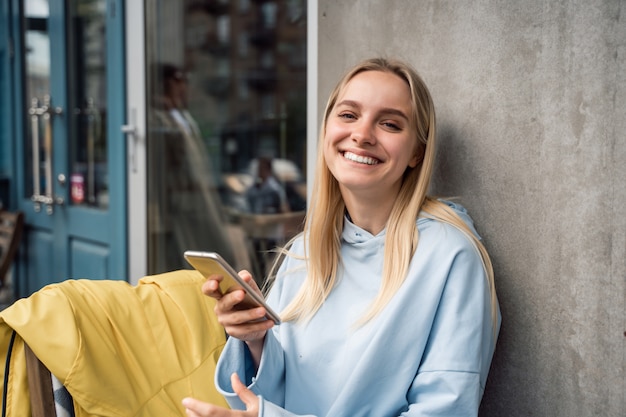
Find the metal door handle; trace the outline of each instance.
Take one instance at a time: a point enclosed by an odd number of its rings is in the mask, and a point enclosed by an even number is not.
[[[133,172],[137,172],[137,160],[136,162],[137,154],[137,150],[138,132],[136,124],[136,109],[132,107],[131,112],[131,118],[130,123],[121,126],[121,131],[127,136],[132,137],[133,140],[131,149],[129,150],[130,154],[129,158],[131,162],[131,167]]]
[[[136,135],[137,131],[137,130],[136,126],[132,125],[123,125],[121,126],[121,130],[124,134],[131,135]]]
[[[31,116],[32,138],[33,192],[31,199],[34,204],[34,210],[38,213],[41,209],[41,204],[46,205],[46,211],[50,216],[53,212],[53,204],[60,204],[53,196],[52,164],[53,150],[52,119],[52,115],[57,115],[62,113],[62,108],[51,106],[51,100],[49,95],[45,95],[43,102],[43,106],[39,106],[39,101],[36,97],[31,100],[31,105],[29,112]],[[39,130],[40,122],[41,118],[44,124],[43,139],[45,182],[45,192],[41,195],[40,178],[39,173],[41,168],[40,163],[40,134]],[[62,198],[60,202],[62,205]]]

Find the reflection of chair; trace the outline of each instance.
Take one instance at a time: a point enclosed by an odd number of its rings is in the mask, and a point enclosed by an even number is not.
[[[257,263],[262,277],[264,277],[272,263],[273,259],[273,254],[269,252],[277,245],[281,245],[285,243],[302,231],[305,215],[305,211],[294,211],[285,213],[271,214],[262,214],[240,213],[238,216],[238,221],[248,237],[253,243],[253,247],[261,253],[256,253]],[[256,281],[262,281],[261,278]]]
[[[77,416],[124,416],[145,417],[157,415],[186,416],[180,400],[188,395],[223,406],[226,402],[211,384],[217,360],[225,342],[225,334],[213,312],[214,300],[202,295],[200,287],[205,280],[201,274],[191,270],[181,270],[140,279],[139,285],[133,287],[122,281],[70,280],[48,286],[0,312],[0,357],[6,356],[7,367],[0,368],[0,380],[6,399],[3,403],[7,416],[31,415],[36,416],[57,416],[54,410],[59,404],[58,399],[51,401],[55,378],[64,385]]]
[[[17,252],[20,242],[23,230],[24,221],[22,212],[12,212],[0,210],[0,288],[6,285],[7,274],[11,266]]]
[[[254,238],[271,238],[275,236],[276,226],[281,226],[282,230],[281,235],[281,241],[287,241],[301,231],[305,215],[304,211],[289,212],[274,214],[257,214],[243,213],[239,215],[240,222],[249,237]]]

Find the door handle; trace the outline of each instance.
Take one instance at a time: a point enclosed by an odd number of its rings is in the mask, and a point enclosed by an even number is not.
[[[131,154],[129,157],[131,164],[132,172],[137,172],[137,152],[138,132],[136,124],[136,109],[132,107],[131,112],[131,118],[130,123],[121,126],[121,131],[128,137],[132,137],[133,141],[132,146],[129,150]]]
[[[41,205],[44,204],[48,215],[53,214],[53,204],[63,204],[63,199],[54,198],[53,193],[52,167],[53,147],[52,120],[52,116],[62,114],[62,108],[52,106],[50,96],[46,94],[41,107],[38,98],[32,98],[29,113],[31,115],[32,137],[33,193],[31,197],[36,212],[41,211]],[[41,165],[40,164],[41,157],[40,150],[40,123],[43,119],[43,146],[44,158],[45,190],[43,194],[41,193],[40,176]]]

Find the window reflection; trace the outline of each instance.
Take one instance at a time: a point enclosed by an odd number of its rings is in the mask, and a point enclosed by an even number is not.
[[[69,26],[71,30],[69,62],[70,62],[69,85],[73,124],[70,147],[70,202],[75,205],[86,205],[104,209],[108,207],[109,197],[107,159],[107,130],[106,53],[106,0],[81,0],[73,3],[70,11],[72,15]]]
[[[239,269],[248,268],[260,282],[272,258],[270,250],[294,236],[301,229],[306,203],[306,166],[306,4],[304,0],[286,1],[200,0],[180,2],[155,1],[148,13],[149,108],[148,133],[149,273],[188,267],[181,254],[188,249],[218,251]]]

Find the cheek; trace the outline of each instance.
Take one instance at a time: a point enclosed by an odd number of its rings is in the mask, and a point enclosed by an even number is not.
[[[394,142],[393,150],[389,150],[399,157],[399,162],[405,159],[405,163],[402,163],[401,166],[408,167],[416,167],[420,159],[418,158],[419,152],[417,145],[411,140],[400,142]]]
[[[336,147],[334,145],[332,138],[330,138],[327,130],[327,133],[322,144],[323,148],[323,155],[327,166],[331,167],[333,164],[333,158],[337,153]]]
[[[335,143],[335,142],[339,140],[347,134],[347,129],[338,123],[328,122],[325,131],[325,143],[331,145]]]
[[[346,135],[345,129],[340,126],[336,124],[329,123],[326,128],[324,137],[323,142],[324,152],[326,157],[333,155],[337,152],[336,147]]]
[[[416,146],[415,155],[414,159],[412,161],[414,164],[413,168],[414,167],[420,164],[424,159],[425,154],[426,150],[426,145],[419,143]]]
[[[326,167],[330,172],[332,176],[336,178],[338,174],[337,170],[339,161],[342,157],[338,152],[338,146],[341,141],[342,135],[338,132],[336,128],[334,130],[330,125],[326,131],[323,141],[322,147],[323,151],[323,155]]]

